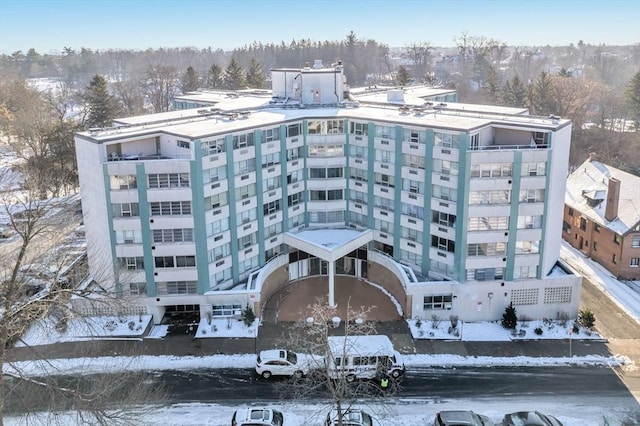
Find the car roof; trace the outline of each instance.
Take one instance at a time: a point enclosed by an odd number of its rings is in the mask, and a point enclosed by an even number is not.
[[[238,421],[243,424],[250,422],[246,424],[258,424],[267,423],[271,421],[273,417],[273,413],[272,409],[263,407],[250,407],[245,409],[240,409],[236,411],[236,417]]]
[[[519,426],[531,425],[532,426],[536,425],[547,426],[548,423],[543,419],[548,418],[551,420],[551,417],[546,416],[536,411],[522,411],[508,414],[504,417],[508,417],[514,425]],[[552,424],[554,423],[552,420]]]
[[[286,356],[287,352],[288,351],[284,350],[272,349],[274,350],[265,350],[260,352],[260,358],[262,361],[269,360],[285,359],[288,357]]]
[[[465,425],[463,424],[474,425],[477,423],[472,411],[442,411],[438,413],[441,419],[447,423],[451,423],[455,422],[456,424]]]

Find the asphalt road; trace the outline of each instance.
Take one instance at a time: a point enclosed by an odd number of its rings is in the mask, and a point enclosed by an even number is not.
[[[427,398],[436,400],[470,398],[480,396],[497,400],[506,397],[527,395],[533,400],[539,397],[557,396],[563,398],[574,397],[588,404],[590,400],[600,401],[604,398],[612,400],[617,407],[608,408],[640,408],[620,379],[611,369],[604,367],[572,367],[492,367],[470,368],[416,368],[409,370],[401,382],[399,391],[392,396],[400,399]],[[290,398],[286,379],[262,379],[253,370],[241,369],[211,369],[194,372],[176,371],[157,372],[155,376],[157,381],[164,384],[168,392],[168,403],[193,402],[208,402],[231,403],[257,401],[282,401]],[[317,393],[311,399],[326,400],[329,394]]]

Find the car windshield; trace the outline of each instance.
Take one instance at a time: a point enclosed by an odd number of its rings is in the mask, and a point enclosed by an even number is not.
[[[288,351],[287,354],[287,360],[292,364],[297,364],[297,357],[296,353],[292,352],[293,351]]]

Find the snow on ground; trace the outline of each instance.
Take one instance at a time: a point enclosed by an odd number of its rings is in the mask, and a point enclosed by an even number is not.
[[[70,319],[64,323],[50,317],[34,323],[25,334],[20,342],[16,346],[31,346],[46,345],[61,342],[83,341],[99,339],[120,338],[141,338],[152,319],[152,315],[142,315],[138,316],[115,316],[89,317],[81,319]]]
[[[144,371],[189,370],[228,368],[250,369],[255,367],[256,354],[238,354],[234,355],[178,356],[94,357],[63,359],[34,360],[5,363],[4,372],[15,373],[19,371],[24,375],[33,376],[87,374],[95,374],[119,371]],[[407,369],[418,367],[454,367],[503,366],[561,366],[578,365],[619,366],[629,362],[623,357],[607,357],[595,355],[564,357],[508,357],[466,356],[446,354],[419,354],[403,356]]]
[[[414,339],[474,341],[505,341],[528,340],[576,339],[587,340],[599,340],[603,338],[598,334],[580,327],[578,333],[570,332],[574,321],[568,321],[563,325],[560,321],[542,320],[519,321],[514,336],[510,330],[503,328],[499,322],[489,322],[467,323],[460,322],[454,329],[450,320],[407,320],[408,325]],[[537,328],[542,334],[536,333]]]
[[[373,415],[375,419],[374,426],[420,426],[431,425],[437,412],[448,410],[470,410],[485,415],[498,424],[506,413],[521,411],[536,410],[556,417],[566,426],[579,426],[622,425],[626,419],[625,425],[637,424],[630,419],[638,420],[639,413],[635,407],[622,406],[604,398],[595,405],[590,401],[585,401],[575,398],[558,401],[557,397],[539,398],[533,402],[525,396],[503,397],[498,401],[481,397],[470,399],[443,399],[436,396],[426,396],[420,399],[387,398],[382,402],[378,399],[359,401],[354,408],[359,408]],[[229,426],[234,411],[247,405],[228,405],[213,403],[181,403],[155,408],[142,417],[146,425],[155,425],[162,426],[176,424],[187,426]],[[264,406],[282,411],[284,418],[284,426],[323,426],[325,418],[331,407],[328,404],[278,401],[265,403]],[[52,423],[45,418],[38,422],[34,416],[30,416],[27,423],[25,419],[5,418],[4,425],[48,425]],[[63,414],[56,414],[56,424],[73,425],[78,423],[73,414],[67,414],[68,422]]]
[[[570,246],[567,242],[563,240],[560,254],[560,258],[571,266],[579,273],[608,295],[626,312],[640,324],[640,292],[632,288],[632,286],[624,282],[619,281],[607,270],[603,266],[592,260],[587,258],[584,254]]]

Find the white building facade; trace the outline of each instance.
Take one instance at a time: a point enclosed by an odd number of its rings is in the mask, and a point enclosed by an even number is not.
[[[457,315],[464,321],[497,320],[510,302],[528,318],[554,317],[560,312],[575,316],[578,309],[581,279],[558,264],[571,125],[567,120],[531,116],[523,109],[425,101],[413,91],[363,91],[355,98],[349,94],[340,64],[325,68],[316,63],[314,68],[273,70],[273,92],[209,94],[206,109],[188,109],[118,120],[116,127],[78,133],[76,144],[90,271],[97,283],[134,300],[158,322],[166,312],[191,311],[221,316],[232,315],[249,303],[259,311],[276,289],[311,275],[352,275],[386,287],[368,273],[374,266],[388,271],[398,285],[388,293],[397,300],[405,318]],[[357,233],[326,257],[296,235],[319,229]],[[204,94],[193,94],[194,104],[202,106]],[[187,105],[190,96],[183,96],[180,103]]]

